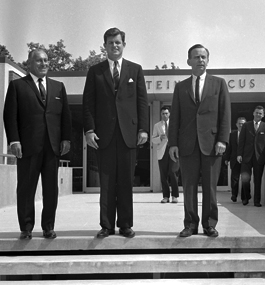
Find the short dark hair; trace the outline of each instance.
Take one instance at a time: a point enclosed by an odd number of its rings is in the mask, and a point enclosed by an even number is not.
[[[202,45],[200,44],[196,44],[192,46],[188,51],[188,57],[190,60],[192,51],[193,50],[197,48],[204,48],[205,49],[207,53],[207,55],[208,59],[210,54],[208,49]]]
[[[263,114],[264,112],[264,107],[260,105],[259,105],[255,107],[254,112],[257,108],[259,110],[263,110]]]
[[[113,27],[115,28],[111,28],[106,31],[104,35],[104,43],[108,42],[107,41],[108,36],[109,37],[113,37],[118,35],[122,35],[121,36],[123,43],[125,42],[125,33],[117,28]]]
[[[43,49],[39,48],[35,49],[34,49],[30,51],[29,50],[28,59],[28,60],[32,58],[33,54],[36,52],[44,52],[47,56],[47,52]]]
[[[243,120],[246,121],[246,118],[244,117],[238,117],[237,119],[237,123],[239,120]]]
[[[168,110],[170,114],[170,107],[166,106],[162,106],[164,107],[161,107],[160,112],[162,112],[164,110]]]

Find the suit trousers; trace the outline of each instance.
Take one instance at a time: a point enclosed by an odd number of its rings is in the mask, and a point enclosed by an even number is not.
[[[241,169],[242,185],[245,199],[249,200],[251,197],[250,185],[252,169],[253,167],[254,185],[254,204],[259,204],[261,199],[261,189],[262,177],[264,168],[264,164],[259,164],[257,161],[255,153],[254,153],[251,160],[250,161],[246,163],[242,163]]]
[[[111,142],[106,148],[97,150],[97,156],[100,179],[100,223],[101,227],[109,229],[115,229],[116,212],[117,210],[117,227],[122,228],[129,228],[133,226],[133,192],[132,194],[135,165],[136,163],[136,148],[128,148],[124,141],[119,125],[117,122]]]
[[[50,230],[54,229],[56,211],[58,200],[58,175],[59,159],[53,152],[47,132],[46,134],[42,151],[31,156],[20,158],[22,159],[17,159],[17,178],[18,182],[17,187],[17,210],[19,223],[21,232],[27,230],[32,231],[35,224],[35,208],[34,203],[37,185],[39,178],[41,174],[42,186],[42,191],[43,205],[41,221],[41,226],[43,230]],[[22,153],[23,151],[23,145],[22,147]]]
[[[239,186],[239,182],[241,169],[241,164],[237,162],[236,162],[232,169],[231,170],[231,182],[232,196],[238,197]],[[243,188],[242,186],[241,195],[241,200],[244,200],[244,193]]]
[[[158,160],[160,175],[161,180],[163,197],[165,198],[165,197],[169,198],[170,196],[170,190],[168,178],[170,179],[171,188],[172,192],[171,191],[171,196],[175,197],[179,197],[178,181],[177,170],[176,164],[178,164],[171,159],[169,153],[169,147],[167,146],[165,150],[165,152],[162,158],[163,159]]]
[[[216,156],[206,156],[201,152],[197,140],[193,153],[187,156],[180,156],[180,166],[182,178],[184,199],[184,210],[185,214],[184,221],[184,226],[189,228],[196,229],[198,228],[199,221],[198,210],[198,185],[200,178],[200,173],[202,178],[202,225],[204,229],[210,226],[215,227],[218,221],[218,212],[216,194],[216,190],[221,167],[222,157]]]

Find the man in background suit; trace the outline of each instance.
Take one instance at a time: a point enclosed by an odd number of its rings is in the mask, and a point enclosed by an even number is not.
[[[147,132],[148,128],[148,108],[146,86],[141,66],[127,60],[122,57],[125,45],[125,33],[116,28],[111,28],[104,33],[104,46],[108,55],[108,59],[90,68],[88,72],[83,95],[83,116],[84,130],[87,144],[95,149],[97,154],[100,180],[100,224],[102,228],[97,235],[98,239],[115,234],[115,230],[116,210],[117,212],[117,226],[121,235],[129,238],[134,237],[135,233],[132,229],[133,223],[133,196],[132,192],[133,184],[133,179],[136,161],[136,149],[137,145],[144,144],[147,140],[148,136]]]
[[[254,184],[254,206],[258,207],[262,206],[260,202],[261,198],[261,182],[264,168],[265,158],[265,123],[261,121],[264,116],[264,108],[261,106],[257,106],[253,112],[254,120],[246,122],[243,126],[239,138],[239,142],[237,154],[237,159],[240,164],[241,162],[241,172],[242,184],[244,195],[243,205],[247,205],[251,199],[250,190],[250,184],[252,168],[253,168]]]
[[[157,145],[157,155],[160,173],[161,182],[162,186],[163,200],[162,198],[161,203],[168,203],[170,196],[170,190],[168,178],[170,178],[170,182],[172,191],[171,195],[172,197],[172,203],[177,203],[178,201],[177,197],[179,197],[178,180],[177,172],[178,172],[179,165],[178,161],[174,162],[170,157],[169,153],[168,138],[168,132],[170,112],[168,107],[164,106],[161,109],[161,116],[162,120],[155,124],[153,130],[152,142]]]
[[[47,54],[41,49],[30,51],[28,58],[28,62],[29,74],[22,78],[10,82],[6,96],[4,111],[4,121],[8,143],[10,144],[12,153],[17,157],[17,210],[19,223],[21,232],[20,239],[31,239],[35,221],[35,215],[34,200],[39,176],[41,173],[42,183],[43,207],[42,213],[41,226],[43,230],[43,236],[50,239],[56,238],[56,234],[54,230],[55,217],[58,198],[58,177],[59,157],[70,151],[71,129],[71,118],[67,100],[66,90],[63,83],[47,78],[47,74],[49,65]]]
[[[169,136],[170,156],[174,161],[179,156],[183,187],[185,216],[184,221],[185,228],[180,233],[180,237],[187,237],[198,233],[199,216],[198,215],[198,200],[197,196],[198,188],[198,184],[201,174],[202,180],[202,223],[203,231],[207,236],[214,237],[218,236],[216,225],[218,221],[218,212],[216,194],[217,183],[219,177],[223,153],[229,140],[231,113],[230,99],[227,87],[224,79],[213,76],[205,72],[209,61],[209,51],[203,46],[198,44],[191,47],[188,52],[188,58],[187,63],[192,69],[192,76],[185,80],[176,84],[173,99],[171,113],[169,131]]]
[[[239,117],[237,120],[236,127],[237,125],[237,130],[233,131],[230,133],[229,144],[225,153],[225,162],[227,166],[229,161],[230,162],[231,174],[231,185],[232,193],[231,200],[236,203],[237,199],[239,186],[239,181],[241,168],[241,164],[237,161],[237,153],[239,138],[240,133],[243,125],[246,121],[247,120],[243,117]],[[243,202],[244,198],[244,192],[242,187],[241,194],[241,199]]]

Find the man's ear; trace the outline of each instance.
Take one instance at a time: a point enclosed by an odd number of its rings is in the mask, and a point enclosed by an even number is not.
[[[190,67],[191,66],[190,61],[190,59],[187,59],[187,63]]]

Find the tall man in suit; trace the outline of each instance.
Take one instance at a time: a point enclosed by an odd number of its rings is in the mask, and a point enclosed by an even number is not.
[[[98,239],[115,234],[115,230],[116,210],[117,212],[117,226],[120,234],[126,237],[134,237],[135,233],[132,229],[133,223],[133,197],[132,193],[134,172],[136,161],[136,149],[137,145],[144,144],[147,140],[148,136],[147,132],[148,128],[148,108],[146,86],[141,66],[127,60],[122,57],[125,46],[125,33],[116,28],[111,28],[104,33],[104,46],[108,55],[108,59],[90,68],[88,72],[83,95],[83,116],[84,130],[87,144],[95,149],[97,154],[100,180],[100,224],[102,228],[97,235]]]
[[[188,52],[188,58],[187,63],[192,69],[192,76],[185,80],[176,84],[173,98],[169,131],[170,156],[174,161],[179,155],[183,187],[185,216],[184,221],[185,228],[180,233],[180,237],[187,237],[198,233],[199,216],[198,215],[198,200],[197,196],[199,179],[201,173],[202,181],[202,225],[204,234],[208,236],[214,237],[218,236],[216,225],[218,221],[218,212],[216,194],[217,184],[220,172],[222,157],[229,139],[231,115],[230,99],[227,87],[224,79],[213,76],[205,72],[209,61],[209,51],[203,46],[199,44],[191,47]]]
[[[247,205],[251,199],[250,190],[250,184],[252,168],[253,168],[254,184],[254,206],[258,207],[262,206],[260,202],[261,198],[261,182],[264,168],[265,158],[265,123],[260,120],[264,117],[264,108],[261,106],[257,106],[253,112],[254,120],[246,122],[243,126],[239,138],[239,142],[237,154],[237,159],[240,164],[241,162],[241,171],[242,183],[244,195],[243,205]]]
[[[169,153],[168,138],[168,134],[169,120],[170,114],[169,107],[163,106],[161,109],[161,116],[162,120],[155,124],[153,129],[152,142],[157,145],[157,155],[160,173],[161,182],[162,186],[163,200],[162,198],[161,203],[168,203],[170,196],[170,190],[168,178],[170,178],[170,182],[172,190],[171,197],[172,195],[172,203],[177,203],[179,195],[178,182],[178,178],[177,174],[179,166],[178,161],[174,162],[170,157]]]
[[[237,130],[231,132],[230,135],[229,140],[229,144],[225,153],[225,162],[227,166],[229,161],[230,162],[231,174],[231,183],[232,193],[231,200],[234,202],[238,201],[237,200],[238,193],[239,187],[239,181],[241,168],[241,164],[237,161],[237,153],[239,138],[240,133],[243,125],[246,121],[247,120],[243,117],[239,117],[237,120],[236,127],[237,125]],[[242,187],[241,194],[241,199],[243,202],[244,198],[244,192]]]
[[[63,83],[47,78],[47,74],[49,65],[47,54],[41,49],[30,51],[28,58],[28,62],[29,74],[22,78],[10,82],[6,96],[4,111],[4,121],[8,143],[10,144],[12,153],[17,157],[17,208],[18,218],[21,232],[20,239],[31,239],[35,221],[35,214],[34,201],[38,180],[41,173],[42,183],[43,206],[41,224],[44,238],[55,238],[56,234],[54,230],[55,218],[58,196],[58,175],[59,157],[70,151],[71,129],[71,118],[67,100],[66,90]]]

